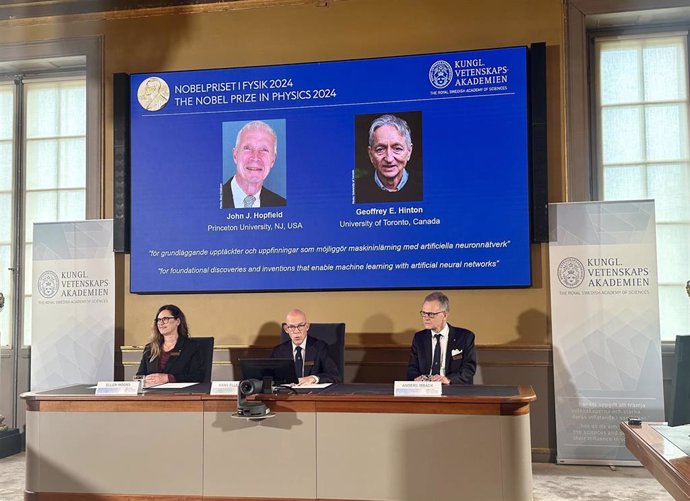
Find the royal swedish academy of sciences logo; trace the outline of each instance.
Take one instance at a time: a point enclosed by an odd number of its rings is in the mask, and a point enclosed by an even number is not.
[[[38,290],[40,294],[43,298],[49,299],[55,296],[59,289],[59,280],[58,276],[55,272],[51,271],[45,271],[39,276],[38,281]]]
[[[451,83],[453,76],[453,71],[451,65],[447,62],[443,60],[439,60],[431,65],[429,72],[429,79],[431,84],[438,89],[444,89]]]
[[[585,270],[583,265],[577,258],[569,257],[562,260],[558,267],[557,274],[560,283],[567,288],[575,288],[581,285],[585,277]]]

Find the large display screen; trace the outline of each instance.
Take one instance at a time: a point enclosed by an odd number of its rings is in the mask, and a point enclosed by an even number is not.
[[[527,77],[526,47],[304,64],[131,75],[131,291],[138,293],[494,287],[530,286]]]

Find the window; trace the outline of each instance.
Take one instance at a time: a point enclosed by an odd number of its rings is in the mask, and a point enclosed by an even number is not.
[[[675,340],[675,335],[690,332],[690,302],[685,292],[685,283],[690,277],[690,166],[688,118],[688,62],[686,33],[595,39],[595,75],[597,150],[597,189],[599,198],[605,200],[654,199],[656,208],[658,279],[662,340]]]
[[[23,407],[18,394],[29,390],[30,370],[31,318],[33,223],[39,221],[61,221],[103,217],[102,146],[103,65],[102,65],[102,37],[75,37],[67,39],[0,44],[0,291],[6,298],[4,308],[0,314],[0,364],[4,375],[0,397],[0,413],[6,416],[10,426],[21,427],[25,422]]]
[[[13,118],[14,98],[14,85],[6,83],[0,83],[0,284],[3,284],[0,290],[3,294],[8,305],[12,303],[12,288],[8,285],[13,283],[11,270],[13,245],[12,240],[12,225],[14,200],[13,195],[14,176],[13,163],[13,136],[14,122]],[[11,317],[5,309],[5,313],[0,315],[0,346],[9,346],[12,332]]]
[[[24,315],[23,328],[25,345],[31,345],[32,255],[33,222],[73,221],[86,219],[86,93],[85,78],[76,79],[27,82],[25,86],[26,124],[24,141],[25,149],[25,201],[23,214],[25,227],[24,270]]]
[[[22,346],[31,345],[32,250],[33,223],[80,220],[86,219],[86,81],[83,71],[78,75],[71,69],[51,76],[24,74],[11,75],[0,83],[0,283],[8,305],[12,305],[15,297],[19,297],[23,307],[14,309],[21,317]],[[12,346],[12,307],[0,317],[0,346]],[[12,287],[16,279],[20,280],[24,288]]]

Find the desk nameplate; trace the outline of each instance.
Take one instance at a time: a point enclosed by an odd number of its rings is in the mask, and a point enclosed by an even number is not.
[[[137,380],[135,381],[99,381],[96,386],[95,395],[100,396],[136,396],[142,393],[142,380]]]
[[[442,396],[442,383],[439,381],[394,381],[394,396],[398,397],[405,396],[418,396],[423,397]]]
[[[210,395],[228,395],[237,396],[238,392],[239,385],[239,381],[213,381],[211,384]]]

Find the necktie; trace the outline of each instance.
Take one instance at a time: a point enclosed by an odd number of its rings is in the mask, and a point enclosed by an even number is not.
[[[253,207],[254,202],[256,201],[256,197],[252,196],[253,195],[248,195],[243,199],[244,208],[249,208]]]
[[[294,360],[296,373],[298,378],[304,377],[303,376],[303,360],[302,355],[301,353],[302,349],[299,345],[295,349],[295,358]]]
[[[440,365],[441,355],[440,340],[441,334],[435,334],[434,336],[436,340],[433,356],[431,375],[440,375]]]

